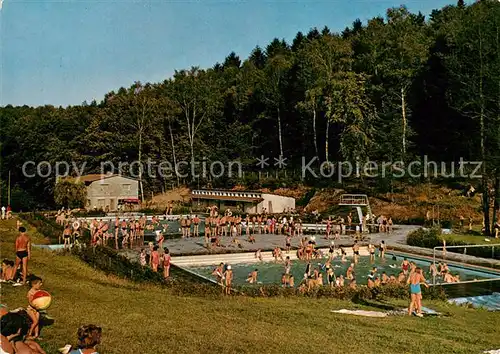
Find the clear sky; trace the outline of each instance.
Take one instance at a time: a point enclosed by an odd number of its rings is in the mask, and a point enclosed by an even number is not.
[[[256,45],[264,47],[275,37],[292,41],[298,31],[307,33],[310,28],[327,26],[334,31],[342,30],[357,18],[364,21],[378,15],[384,15],[387,8],[404,4],[413,12],[420,11],[427,16],[432,9],[456,2],[452,0],[323,0],[268,1],[258,0],[241,1],[231,0],[222,1],[202,0],[195,1],[145,0],[4,0],[0,11],[1,61],[0,105],[74,105],[94,99],[100,102],[106,92],[131,85],[134,81],[149,82],[160,82],[172,75],[174,70],[198,66],[205,68],[222,61],[233,50],[244,60]]]

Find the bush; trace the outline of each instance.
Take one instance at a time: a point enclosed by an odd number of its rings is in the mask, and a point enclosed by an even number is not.
[[[106,216],[106,212],[105,212],[101,209],[96,210],[80,211],[72,214],[76,217],[102,217]]]
[[[297,288],[285,288],[275,284],[273,285],[249,286],[241,286],[236,288],[238,294],[254,297],[293,297],[300,296],[314,298],[331,298],[343,300],[363,300],[374,299],[381,300],[387,298],[408,299],[409,295],[409,291],[407,286],[403,284],[392,284],[370,289],[365,286],[358,286],[355,290],[348,287],[334,287],[324,286],[315,288],[310,291],[302,292]],[[424,289],[423,294],[428,299],[445,299],[446,297],[443,289],[439,287],[431,287],[428,289]]]

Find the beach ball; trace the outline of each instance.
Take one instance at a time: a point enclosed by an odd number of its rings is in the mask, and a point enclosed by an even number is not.
[[[31,302],[31,304],[35,309],[40,310],[44,310],[50,307],[52,299],[51,295],[46,291],[42,290],[38,290],[33,296],[33,298]]]

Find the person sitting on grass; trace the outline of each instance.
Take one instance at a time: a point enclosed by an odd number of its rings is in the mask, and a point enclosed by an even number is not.
[[[96,347],[101,343],[102,333],[102,329],[99,327],[91,324],[89,325],[85,325],[79,328],[77,332],[78,341],[77,344],[77,348],[73,349],[71,345],[67,345],[63,348],[60,348],[59,351],[63,354],[98,354]]]
[[[15,263],[12,261],[5,259],[2,262],[2,273],[1,277],[0,282],[12,282],[14,278],[16,271],[14,267]]]
[[[9,354],[14,353],[43,354],[47,354],[36,342],[24,339],[29,330],[30,326],[29,318],[19,311],[20,312],[9,312],[3,315],[0,320],[0,353],[5,353]]]

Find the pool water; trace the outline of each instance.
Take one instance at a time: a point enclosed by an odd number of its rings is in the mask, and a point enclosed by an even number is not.
[[[448,300],[450,302],[459,305],[470,305],[476,308],[483,308],[492,311],[500,311],[500,293],[496,292],[489,295],[478,296],[457,298]]]
[[[231,264],[234,276],[233,282],[238,285],[248,284],[246,282],[249,273],[257,269],[258,273],[258,284],[281,284],[281,278],[284,271],[284,263],[267,262],[265,263],[245,263]],[[394,261],[392,255],[386,255],[385,258],[376,257],[372,262],[368,256],[360,258],[354,269],[357,284],[367,284],[368,275],[373,267],[377,267],[377,274],[380,275],[384,272],[389,276],[393,275],[397,277],[401,269],[401,263],[404,258],[398,255]],[[453,275],[460,274],[460,281],[480,279],[485,279],[495,277],[496,275],[464,268],[449,266],[450,271]],[[307,263],[308,262],[297,260],[292,261],[291,271],[297,285],[303,278]],[[346,272],[352,261],[349,257],[343,263],[340,258],[334,259],[331,263],[336,276],[346,276]],[[192,271],[207,278],[215,279],[212,273],[217,264],[209,266],[197,266],[187,267]],[[410,261],[413,261],[424,270],[424,274],[429,283],[433,283],[429,271],[430,262],[418,259],[406,258]],[[312,270],[319,267],[326,262],[326,258],[311,261]],[[326,272],[322,270],[324,284],[326,284]],[[442,278],[436,277],[436,283],[442,282]],[[500,278],[500,274],[496,276]]]

